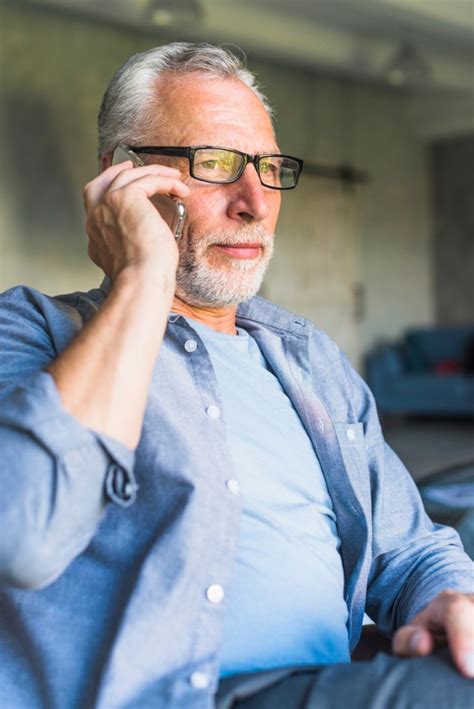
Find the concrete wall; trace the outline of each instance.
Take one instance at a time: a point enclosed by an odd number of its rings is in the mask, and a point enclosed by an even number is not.
[[[88,263],[83,225],[82,185],[97,172],[96,149],[96,114],[104,86],[117,67],[132,53],[146,48],[151,44],[131,34],[35,10],[0,6],[1,87],[0,92],[0,211],[1,287],[27,282],[49,293],[93,287],[100,276],[96,267]]]
[[[17,282],[27,282],[50,293],[94,286],[101,275],[88,263],[82,222],[81,185],[95,173],[95,120],[103,88],[115,69],[132,53],[160,43],[160,39],[64,16],[46,15],[34,10],[0,6],[1,87],[0,126],[0,241],[1,256],[0,287],[5,288]],[[370,174],[370,181],[356,190],[358,240],[360,255],[359,278],[367,293],[364,319],[358,324],[360,345],[364,352],[377,340],[396,337],[407,325],[432,322],[434,310],[428,163],[426,145],[413,118],[412,97],[385,88],[351,83],[249,60],[277,109],[277,128],[281,149],[315,162],[352,161]],[[282,304],[292,308],[291,294],[285,299],[285,283],[280,284]],[[291,199],[285,201],[285,223],[291,222]],[[331,322],[324,321],[327,329],[332,332]],[[279,273],[285,272],[277,262]]]
[[[474,135],[467,135],[462,137],[434,142],[432,147],[433,179],[433,200],[435,216],[434,261],[435,262],[436,304],[437,320],[444,324],[452,324],[474,322],[474,201],[473,197],[474,177],[473,173],[474,159]]]
[[[365,315],[360,323],[360,345],[363,353],[379,340],[395,338],[408,325],[433,322],[432,255],[428,155],[425,141],[419,137],[412,113],[411,96],[383,88],[308,75],[297,75],[262,67],[262,74],[268,82],[268,93],[280,109],[277,127],[283,147],[314,161],[332,163],[348,161],[369,173],[369,182],[357,188],[358,218],[358,232],[360,251],[360,281],[365,289]]]

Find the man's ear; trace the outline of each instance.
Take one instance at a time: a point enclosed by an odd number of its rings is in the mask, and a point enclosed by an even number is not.
[[[103,172],[106,169],[112,165],[113,157],[113,152],[109,152],[101,156],[100,160],[99,161],[99,172]]]

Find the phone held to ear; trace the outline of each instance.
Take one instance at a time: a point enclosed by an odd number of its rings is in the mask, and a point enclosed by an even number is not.
[[[186,208],[184,204],[176,198],[165,195],[154,195],[151,200],[158,210],[160,214],[169,226],[176,240],[179,240],[183,232],[184,225],[186,214]],[[136,153],[119,145],[114,152],[112,165],[127,161],[131,161],[135,167],[142,166],[145,164]]]

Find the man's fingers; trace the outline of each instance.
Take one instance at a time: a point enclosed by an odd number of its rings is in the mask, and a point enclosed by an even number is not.
[[[416,619],[416,623],[420,623],[436,632],[444,632],[454,663],[463,674],[469,677],[474,677],[474,596],[449,590],[440,594]]]
[[[104,198],[104,202],[118,200],[122,199],[121,191],[127,189],[128,193],[136,195],[138,191],[143,194],[143,193],[149,198],[156,194],[172,195],[184,199],[189,196],[190,188],[178,179],[161,175],[146,174],[138,179],[129,182],[121,186],[115,187],[115,182],[113,183]]]
[[[97,205],[101,198],[112,182],[122,171],[132,168],[134,164],[130,161],[110,166],[86,184],[83,190],[83,195],[84,205],[87,210]]]
[[[468,597],[458,594],[446,603],[445,616],[445,630],[451,654],[456,665],[461,672],[469,677],[474,677],[474,603]]]
[[[165,177],[179,178],[181,172],[174,168],[162,165],[155,165],[139,167],[133,167],[132,161],[126,161],[109,167],[85,185],[83,193],[84,204],[87,211],[98,205],[107,191],[111,189],[115,189],[123,187],[135,181],[148,174],[157,175],[161,175]]]
[[[437,597],[417,616],[413,619],[412,623],[401,628],[393,635],[392,646],[395,654],[409,657],[429,654],[438,645],[447,642],[454,662],[461,673],[468,677],[474,677],[474,606],[473,599],[466,594],[459,593],[452,591],[445,591]]]
[[[181,173],[178,169],[163,165],[155,164],[151,165],[138,166],[120,171],[111,181],[109,189],[114,189],[121,188],[148,175],[162,176],[177,179],[179,179]]]
[[[406,625],[398,630],[394,635],[392,641],[392,647],[394,654],[405,657],[424,656],[429,654],[434,650],[435,642],[433,636],[427,629],[417,625]]]

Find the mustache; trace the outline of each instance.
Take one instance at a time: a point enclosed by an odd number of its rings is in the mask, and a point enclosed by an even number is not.
[[[216,244],[231,246],[246,243],[257,244],[263,247],[269,247],[273,243],[274,235],[266,230],[260,225],[247,225],[236,229],[228,230],[223,230],[219,232],[206,235],[200,241],[200,246],[207,247]]]

